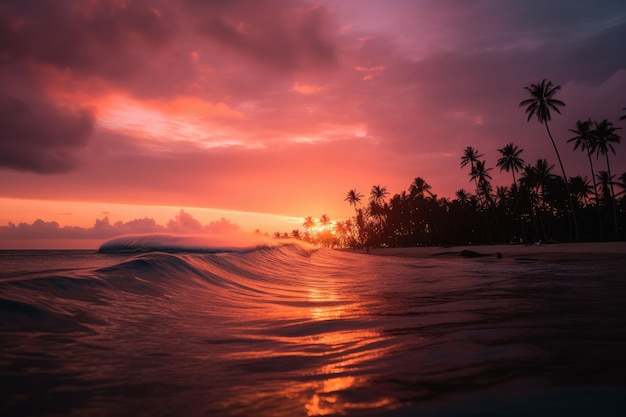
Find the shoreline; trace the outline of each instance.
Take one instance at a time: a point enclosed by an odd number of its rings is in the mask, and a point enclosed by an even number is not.
[[[433,247],[376,248],[371,248],[368,253],[364,250],[350,249],[346,250],[351,253],[378,256],[386,256],[412,258],[429,258],[448,257],[490,259],[547,260],[577,260],[626,259],[626,242],[584,242],[580,243],[555,243],[535,245],[509,244],[479,245],[472,245],[441,247],[437,246]]]

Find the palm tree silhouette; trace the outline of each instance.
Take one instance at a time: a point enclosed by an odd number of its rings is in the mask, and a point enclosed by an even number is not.
[[[622,115],[619,119],[620,120],[626,120],[626,114]],[[622,110],[626,111],[626,107],[625,106]]]
[[[594,122],[595,127],[593,131],[593,135],[595,138],[595,145],[594,149],[598,158],[601,154],[606,157],[607,172],[609,179],[613,211],[613,216],[615,231],[618,232],[618,226],[616,205],[615,196],[609,159],[609,151],[615,154],[614,144],[619,144],[621,139],[620,136],[615,133],[619,128],[614,127],[613,124],[606,119],[601,122]]]
[[[559,106],[564,107],[565,103],[552,97],[561,89],[561,86],[553,86],[552,82],[544,78],[541,82],[525,87],[525,90],[531,95],[530,99],[523,100],[519,103],[519,107],[526,106],[525,111],[528,115],[527,121],[530,121],[533,116],[536,116],[538,122],[544,124],[556,154],[562,172],[567,194],[567,200],[574,228],[574,236],[575,240],[579,240],[578,226],[569,188],[568,182],[564,167],[557,147],[552,136],[548,123],[551,119],[551,112],[553,109],[556,113],[560,114]]]
[[[591,156],[595,149],[595,136],[592,129],[592,121],[589,119],[584,121],[578,120],[576,123],[576,129],[570,129],[569,131],[577,135],[567,140],[567,143],[574,142],[574,150],[581,149],[581,151],[586,152],[589,160],[596,202],[598,198],[597,185],[595,179],[595,174]]]
[[[386,223],[384,219],[384,215],[388,210],[388,204],[384,201],[389,193],[386,187],[381,187],[380,185],[376,185],[371,188],[369,202],[370,200],[370,214],[376,218],[378,223],[377,226],[381,235],[386,226]]]
[[[462,188],[458,190],[457,190],[455,194],[456,196],[456,200],[463,206],[465,206],[470,203],[472,195]]]
[[[551,180],[556,176],[552,172],[554,168],[554,165],[549,164],[546,158],[538,159],[534,167],[533,166],[534,170],[536,185],[542,188],[542,192],[547,186],[550,180]]]
[[[592,193],[592,188],[587,177],[583,177],[579,175],[570,178],[570,184],[571,190],[573,194],[577,199],[581,205],[585,204],[586,206],[588,200],[588,196]]]
[[[603,199],[608,205],[612,198],[611,187],[613,183],[614,177],[609,174],[608,171],[600,171],[597,175],[597,179],[599,183],[600,187],[599,187],[602,191]]]
[[[386,187],[381,187],[380,185],[376,185],[374,186],[373,186],[370,192],[370,201],[376,202],[375,203],[379,206],[383,204],[386,198],[389,193]]]
[[[357,204],[359,204],[363,196],[363,195],[359,193],[356,189],[352,189],[350,190],[349,190],[346,197],[343,201],[348,201],[349,205],[354,205],[355,209],[356,209]]]
[[[330,219],[328,215],[324,214],[320,217],[319,221],[325,230],[330,223]]]
[[[486,168],[486,161],[477,161],[471,173],[471,179],[477,182],[480,191],[486,194],[486,199],[489,195],[489,191],[491,188],[490,181],[492,178],[489,172],[493,168]]]
[[[497,186],[496,189],[496,205],[499,206],[505,204],[508,199],[510,194],[510,190],[508,187],[504,186]]]
[[[432,197],[433,195],[431,191],[432,187],[421,177],[416,177],[413,182],[409,188],[411,196],[421,196],[423,197],[425,193]]]
[[[312,242],[314,238],[310,235],[311,230],[315,225],[315,221],[312,216],[307,216],[304,220],[303,224],[302,225],[305,229],[305,235],[304,237],[306,241]]]
[[[470,177],[474,171],[476,163],[481,159],[478,159],[484,156],[479,154],[478,150],[471,146],[467,146],[464,150],[463,154],[461,158],[461,166],[462,168],[470,164]],[[477,191],[478,189],[478,184],[477,180],[474,180]],[[476,194],[480,195],[480,191]]]
[[[513,183],[516,184],[515,172],[519,171],[524,167],[524,162],[520,155],[524,150],[519,148],[511,142],[503,148],[497,150],[503,156],[497,161],[496,166],[500,167],[500,172],[504,170],[512,172],[513,179]]]
[[[484,155],[480,154],[479,154],[477,150],[470,146],[469,146],[464,149],[463,157],[462,155],[461,160],[461,167],[464,167],[469,163],[471,167],[471,170],[475,169],[474,168],[475,163],[479,161],[479,159]]]
[[[497,214],[494,201],[491,196],[492,187],[490,182],[492,178],[489,172],[493,168],[486,168],[486,161],[477,161],[471,174],[471,180],[475,181],[477,185],[477,191],[483,195],[486,203],[492,210],[497,229],[501,238],[503,237],[497,217]]]

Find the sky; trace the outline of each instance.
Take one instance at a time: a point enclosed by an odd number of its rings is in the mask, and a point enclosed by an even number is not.
[[[354,212],[343,199],[351,188],[367,195],[373,185],[386,186],[391,195],[407,189],[415,177],[422,176],[439,197],[452,197],[459,188],[474,191],[467,172],[459,166],[464,147],[477,147],[492,170],[494,185],[511,185],[510,175],[497,169],[498,150],[511,141],[521,148],[527,164],[543,157],[559,167],[544,127],[534,120],[528,122],[519,102],[527,97],[524,87],[545,78],[562,87],[557,97],[566,103],[560,115],[554,114],[550,125],[568,175],[590,176],[585,155],[566,142],[577,120],[607,120],[624,129],[626,123],[619,119],[626,111],[626,4],[621,0],[528,0],[523,2],[498,0],[203,0],[0,0],[0,247],[97,247],[97,242],[115,232],[145,232],[147,222],[160,231],[186,218],[194,231],[210,232],[212,226],[227,224],[243,230],[286,231],[301,227],[303,217],[329,215],[332,220],[346,219]],[[626,171],[623,143],[612,158],[612,170],[619,175]]]

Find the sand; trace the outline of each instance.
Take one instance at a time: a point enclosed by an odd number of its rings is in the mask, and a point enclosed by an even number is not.
[[[587,242],[583,243],[567,243],[532,245],[477,245],[442,247],[380,248],[370,249],[368,254],[378,256],[391,256],[417,258],[436,257],[453,257],[482,258],[491,257],[495,259],[544,260],[579,260],[626,259],[626,242]],[[364,251],[353,251],[357,253],[367,253]]]

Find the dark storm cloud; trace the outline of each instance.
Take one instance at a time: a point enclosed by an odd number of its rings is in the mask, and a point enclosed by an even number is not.
[[[618,70],[626,66],[626,52],[623,40],[626,36],[626,12],[622,1],[604,0],[591,2],[586,0],[505,2],[490,0],[479,0],[466,3],[461,7],[458,2],[449,1],[438,3],[439,13],[449,20],[451,28],[456,28],[454,52],[476,54],[496,52],[505,60],[521,61],[534,66],[538,70],[550,71],[563,82],[578,81],[589,83],[599,83],[606,80]]]
[[[20,61],[50,65],[58,69],[90,75],[101,75],[113,78],[125,77],[145,66],[149,56],[147,51],[157,49],[171,40],[175,32],[175,26],[172,14],[158,9],[162,2],[135,1],[123,2],[97,1],[92,3],[63,0],[23,0],[0,3],[0,58],[4,61]]]
[[[51,173],[63,173],[71,171],[77,163],[75,152],[86,144],[94,125],[94,116],[88,109],[70,109],[57,106],[53,103],[42,101],[25,101],[17,97],[0,93],[0,166],[25,171],[30,171],[44,174]]]
[[[320,7],[305,7],[296,2],[280,0],[259,0],[257,1],[186,1],[186,7],[195,15],[195,26],[198,32],[220,45],[272,68],[284,70],[331,67],[337,64],[335,46],[331,40],[333,34],[327,10]]]
[[[134,1],[122,2],[100,1],[87,3],[65,0],[26,0],[4,2],[0,7],[0,59],[5,60],[21,60],[44,63],[59,69],[69,69],[78,74],[96,75],[114,79],[127,77],[152,63],[152,55],[174,39],[181,42],[181,27],[188,24],[181,19],[191,18],[197,31],[220,46],[272,67],[290,70],[309,67],[332,66],[337,62],[335,48],[331,40],[332,30],[326,9],[305,7],[296,2],[277,0],[239,1],[189,1],[177,3],[154,1]]]
[[[92,3],[60,0],[4,1],[0,3],[0,132],[0,167],[45,174],[71,172],[78,163],[77,151],[86,145],[95,124],[95,117],[92,111],[78,103],[56,103],[47,90],[50,85],[54,86],[60,73],[76,81],[81,77],[98,77],[109,81],[132,76],[148,65],[151,51],[157,50],[171,39],[175,30],[171,16],[158,10],[161,2],[133,1],[124,3],[120,2],[97,1]]]

